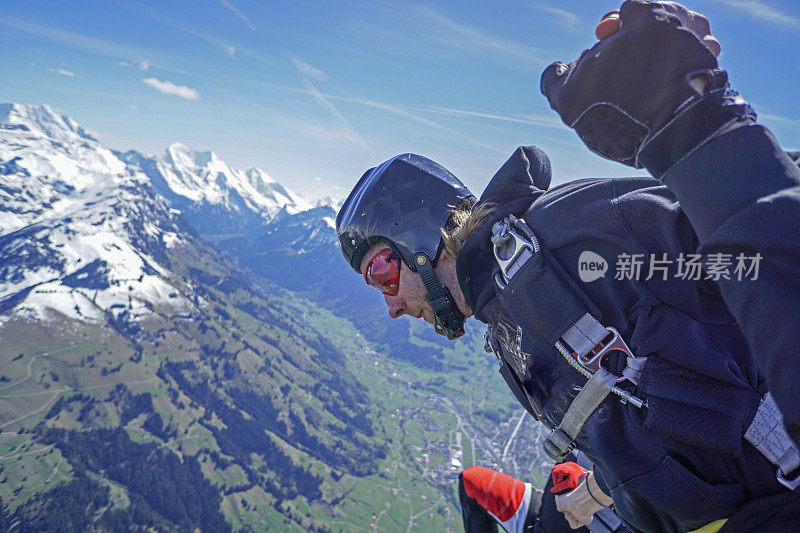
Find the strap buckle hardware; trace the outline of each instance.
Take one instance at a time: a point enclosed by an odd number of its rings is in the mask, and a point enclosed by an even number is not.
[[[778,468],[776,477],[778,482],[791,491],[795,490],[800,484],[800,468],[793,479],[787,479],[780,468]]]
[[[510,215],[505,219],[494,224],[492,228],[493,235],[491,239],[493,244],[493,251],[501,272],[502,279],[497,275],[494,280],[502,290],[514,275],[539,249],[538,243],[535,237],[523,220]],[[517,230],[522,231],[528,238],[523,237]]]
[[[561,427],[557,427],[548,438],[543,441],[542,445],[546,454],[552,459],[556,461],[563,461],[564,457],[575,448],[575,442]]]
[[[587,354],[581,356],[575,352],[571,352],[571,355],[585,368],[593,373],[597,372],[600,367],[602,360],[610,353],[615,350],[623,352],[626,358],[634,358],[632,352],[616,329],[612,327],[605,327],[609,334],[606,338]],[[624,374],[617,379],[617,382],[626,381],[627,377]]]

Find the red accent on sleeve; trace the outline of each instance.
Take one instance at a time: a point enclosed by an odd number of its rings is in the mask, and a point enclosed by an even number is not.
[[[473,498],[483,507],[504,523],[514,516],[523,499],[526,485],[521,481],[510,476],[485,467],[474,466],[464,470],[462,474],[466,495]]]

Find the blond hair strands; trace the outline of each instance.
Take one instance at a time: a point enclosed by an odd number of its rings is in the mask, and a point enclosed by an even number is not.
[[[463,199],[454,206],[448,206],[452,209],[450,217],[445,228],[441,229],[441,234],[445,250],[451,256],[455,258],[466,241],[489,215],[494,211],[495,205],[487,203],[475,204],[467,199]]]

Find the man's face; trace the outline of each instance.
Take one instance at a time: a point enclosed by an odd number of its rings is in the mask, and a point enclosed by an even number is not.
[[[397,293],[393,295],[382,293],[386,302],[389,315],[393,318],[398,318],[404,314],[417,318],[422,318],[430,324],[434,324],[434,314],[431,306],[427,298],[427,292],[419,274],[410,270],[400,259],[400,275]],[[361,272],[366,272],[370,261],[389,247],[383,244],[374,245],[365,255],[360,266]],[[375,260],[380,261],[385,260],[380,257]]]

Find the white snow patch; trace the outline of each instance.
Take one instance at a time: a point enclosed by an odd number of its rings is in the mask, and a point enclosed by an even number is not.
[[[5,279],[20,278],[0,284],[0,298],[34,287],[21,303],[2,317],[18,316],[27,319],[46,320],[55,313],[85,322],[104,321],[104,312],[127,310],[134,318],[150,315],[149,307],[163,304],[180,308],[192,305],[184,297],[169,297],[180,292],[167,281],[172,274],[139,247],[139,237],[129,234],[129,227],[169,246],[178,242],[178,236],[159,226],[161,220],[170,221],[171,216],[164,206],[142,192],[141,185],[150,181],[143,173],[131,169],[72,120],[59,115],[47,106],[0,105],[0,161],[13,161],[18,170],[0,177],[0,182],[7,191],[0,191],[0,236],[26,228],[18,240],[4,243],[0,253],[10,257],[31,247],[31,258],[43,263],[38,265],[24,261],[14,272],[6,265]],[[93,288],[65,286],[60,281],[98,259],[104,262],[98,266],[98,279],[93,281],[87,271],[73,280]]]
[[[41,285],[33,290],[17,308],[21,311],[26,311],[43,320],[47,320],[53,312],[72,318],[76,318],[84,322],[99,323],[104,320],[104,313],[84,294],[78,290],[65,287],[54,282]]]
[[[162,242],[164,243],[167,248],[172,248],[179,243],[181,239],[176,233],[172,232],[163,232],[161,235]]]

